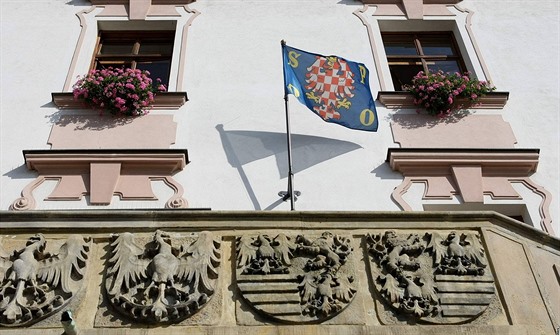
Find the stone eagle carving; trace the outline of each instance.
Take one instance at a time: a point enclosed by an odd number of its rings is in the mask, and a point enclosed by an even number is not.
[[[111,245],[112,252],[107,273],[106,288],[111,304],[121,313],[136,320],[151,323],[177,322],[193,314],[208,302],[214,291],[214,284],[218,274],[217,267],[220,262],[219,243],[210,232],[201,232],[196,240],[189,244],[176,248],[172,246],[171,235],[158,229],[153,236],[153,240],[144,247],[138,245],[134,235],[130,233],[125,233],[113,236],[114,240]]]
[[[68,303],[81,286],[81,282],[85,273],[87,256],[91,245],[80,235],[71,235],[55,254],[46,253],[45,250],[47,242],[42,234],[36,234],[27,241],[25,248],[10,253],[5,250],[0,240],[0,303],[0,326],[17,326],[30,325],[55,313]]]

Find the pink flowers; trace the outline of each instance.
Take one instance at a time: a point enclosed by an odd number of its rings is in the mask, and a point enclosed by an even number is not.
[[[83,98],[85,102],[95,108],[100,108],[108,111],[114,115],[136,116],[143,115],[148,113],[150,104],[154,101],[154,94],[158,92],[164,92],[166,89],[164,85],[159,84],[159,78],[157,88],[152,85],[152,80],[149,76],[149,72],[136,69],[114,69],[109,67],[101,70],[91,70],[86,76],[79,78],[73,87],[73,94],[75,99]]]
[[[413,78],[412,84],[404,88],[408,91],[412,93],[414,97],[414,104],[423,107],[429,114],[437,116],[441,118],[448,116],[454,111],[465,107],[457,103],[457,98],[463,98],[475,101],[487,93],[496,89],[488,84],[490,83],[470,78],[467,73],[463,74],[456,73],[452,74],[439,71],[436,73],[425,73],[421,71]]]

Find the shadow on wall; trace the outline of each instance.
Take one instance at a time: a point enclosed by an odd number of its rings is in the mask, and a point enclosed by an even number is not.
[[[279,174],[280,178],[287,178],[288,172],[286,133],[279,133],[252,131],[228,131],[224,130],[223,125],[219,124],[216,128],[220,134],[223,146],[229,162],[234,168],[238,168],[243,165],[255,161],[274,155],[276,159]],[[351,142],[315,136],[292,134],[292,152],[293,172],[297,173],[320,163],[363,147]]]
[[[396,113],[387,117],[388,122],[393,122],[399,125],[403,128],[407,129],[422,128],[432,128],[442,124],[449,124],[461,122],[463,118],[464,118],[472,114],[469,110],[460,110],[454,111],[451,115],[444,117],[440,117],[426,114],[426,112],[422,112],[413,114],[403,113]]]
[[[280,179],[287,178],[288,174],[287,149],[286,134],[282,133],[251,131],[226,131],[221,123],[215,127],[219,132],[223,147],[230,165],[237,169],[256,210],[260,210],[261,208],[243,168],[245,164],[271,156],[275,156]],[[351,142],[331,139],[322,137],[292,134],[292,169],[294,174],[320,163],[363,147]],[[282,202],[280,201],[269,206],[265,210],[272,209]]]

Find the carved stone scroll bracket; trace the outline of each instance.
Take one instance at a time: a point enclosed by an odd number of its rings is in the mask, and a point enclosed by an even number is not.
[[[67,305],[82,288],[85,275],[89,251],[91,247],[91,238],[85,238],[80,235],[71,235],[61,244],[57,253],[44,252],[47,248],[47,242],[42,234],[37,234],[28,240],[23,248],[14,250],[10,254],[5,250],[5,246],[0,239],[0,326],[9,327],[28,326],[55,314]]]
[[[393,190],[391,197],[404,211],[412,211],[412,206],[403,198],[413,183],[419,183],[425,185],[425,190],[421,200],[450,200],[455,196],[460,196],[465,203],[474,203],[483,204],[485,195],[489,195],[493,200],[523,200],[512,186],[512,183],[520,183],[542,198],[539,208],[542,229],[547,232],[553,234],[549,208],[551,200],[550,193],[540,186],[535,184],[528,176],[537,170],[539,153],[538,149],[458,149],[390,148],[388,155],[388,161],[393,170],[400,172],[404,175],[402,183]]]
[[[478,232],[471,231],[453,232],[429,232],[424,234],[410,233],[398,233],[394,231],[386,231],[381,234],[367,234],[368,252],[371,258],[371,269],[374,286],[382,300],[379,315],[384,322],[396,323],[404,319],[414,322],[433,324],[458,324],[471,323],[478,319],[489,320],[496,316],[499,311],[499,303],[492,273],[488,265],[484,248]]]
[[[105,279],[105,289],[109,305],[121,315],[135,322],[154,324],[164,324],[177,323],[195,314],[207,304],[214,295],[218,276],[218,270],[221,260],[220,248],[221,240],[209,232],[202,232],[196,235],[181,236],[176,234],[171,234],[158,230],[150,239],[143,239],[131,233],[124,233],[112,236],[111,253]]]
[[[356,294],[355,271],[351,257],[352,249],[349,238],[325,232],[320,236],[287,236],[281,233],[274,237],[265,234],[254,236],[244,235],[238,237],[236,242],[237,260],[236,280],[238,289],[246,302],[262,316],[276,321],[295,324],[321,322],[339,314],[350,304]]]
[[[183,197],[183,187],[170,176],[183,169],[187,163],[187,151],[172,149],[152,150],[44,150],[24,151],[27,167],[38,172],[39,176],[22,191],[22,197],[16,200],[9,209],[14,210],[27,210],[36,208],[36,202],[33,196],[33,191],[46,180],[59,180],[52,193],[44,200],[73,201],[80,201],[85,194],[90,196],[89,200],[92,205],[110,205],[113,196],[118,195],[121,200],[157,200],[150,182],[154,180],[160,180],[173,190],[174,194],[166,203],[166,208],[187,208],[187,202]]]

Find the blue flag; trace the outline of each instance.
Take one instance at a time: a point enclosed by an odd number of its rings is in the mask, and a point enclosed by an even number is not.
[[[348,128],[369,131],[376,131],[378,127],[378,120],[374,101],[372,97],[369,85],[369,72],[364,64],[349,61],[337,56],[324,56],[307,52],[284,45],[282,45],[283,55],[285,92],[293,95],[303,104],[326,121],[340,124]]]

